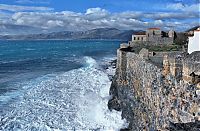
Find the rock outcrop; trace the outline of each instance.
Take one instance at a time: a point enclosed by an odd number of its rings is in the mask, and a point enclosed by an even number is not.
[[[110,110],[114,109],[122,111],[122,118],[124,118],[129,122],[129,126],[126,130],[141,131],[173,130],[188,131],[200,131],[200,126],[199,122],[200,120],[200,90],[197,86],[197,84],[191,84],[182,80],[183,79],[178,79],[168,72],[163,73],[163,69],[148,61],[144,59],[139,55],[128,51],[119,49],[118,52],[117,69],[110,89],[110,93],[113,97],[108,104]],[[166,70],[170,67],[165,67]]]

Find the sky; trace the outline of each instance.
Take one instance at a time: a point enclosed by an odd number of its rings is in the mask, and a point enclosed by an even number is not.
[[[158,27],[165,31],[172,29],[178,31],[184,31],[192,27],[199,25],[200,21],[200,0],[0,0],[0,35],[13,34],[26,34],[43,33],[63,31],[83,31],[98,28],[116,28],[122,30],[145,30],[150,27]]]

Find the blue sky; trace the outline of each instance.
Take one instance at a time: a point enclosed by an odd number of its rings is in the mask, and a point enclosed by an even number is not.
[[[4,4],[20,5],[33,6],[44,6],[54,8],[55,11],[62,11],[66,10],[78,12],[83,12],[89,8],[93,8],[98,7],[103,8],[110,11],[111,12],[133,11],[170,11],[169,9],[165,8],[164,8],[167,4],[171,4],[180,3],[187,5],[197,4],[200,1],[196,0],[58,0],[11,0],[0,0],[1,3]]]
[[[182,31],[194,26],[199,25],[200,19],[199,17],[200,13],[200,0],[5,0],[0,0],[0,26],[1,34],[16,34],[50,32],[56,31],[71,30],[75,30],[75,31],[92,29],[97,28],[111,27],[126,30],[130,29],[135,30],[141,29],[144,30],[149,27],[159,27],[165,30],[174,29],[180,31]]]

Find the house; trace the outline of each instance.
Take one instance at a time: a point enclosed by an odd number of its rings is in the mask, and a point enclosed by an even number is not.
[[[200,28],[196,29],[198,30],[194,30],[194,36],[190,36],[189,38],[188,49],[188,53],[190,54],[195,51],[200,51]]]
[[[134,33],[136,34],[132,35],[132,41],[136,42],[141,41],[146,41],[147,37],[146,36],[146,32],[137,32],[139,33]]]
[[[162,37],[162,30],[161,32],[160,28],[149,28],[146,32],[147,37],[149,38],[158,37]]]
[[[175,32],[172,30],[168,31],[170,32],[166,32],[162,31],[160,28],[150,28],[145,31],[147,32],[139,32],[132,35],[132,40],[130,43],[129,41],[130,45],[130,46],[135,44],[139,44],[142,43],[148,45],[154,45],[169,44],[173,44],[175,35]]]

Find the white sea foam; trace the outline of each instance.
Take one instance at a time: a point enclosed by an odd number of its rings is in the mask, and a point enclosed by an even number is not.
[[[87,66],[79,69],[69,71],[63,74],[57,75],[49,75],[30,82],[24,88],[28,89],[20,102],[10,105],[14,109],[10,112],[6,112],[0,116],[0,130],[92,130],[97,129],[105,131],[106,130],[117,130],[127,125],[125,120],[121,120],[121,113],[114,111],[108,111],[107,104],[109,96],[109,88],[111,83],[108,78],[107,74],[101,71],[96,68],[98,65],[95,60],[89,57],[85,57],[86,63]]]
[[[108,65],[109,62],[110,64],[110,62],[115,60],[118,58],[116,57],[105,57],[101,60],[100,64],[103,65]],[[109,65],[105,71],[105,73],[111,76],[114,76],[115,75],[116,67],[113,67],[109,64]]]

